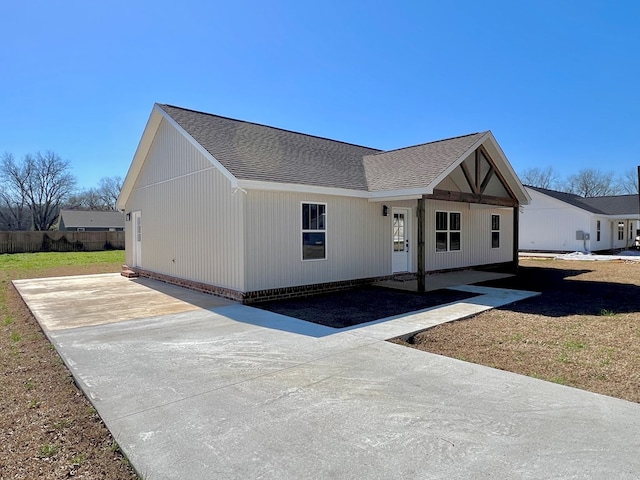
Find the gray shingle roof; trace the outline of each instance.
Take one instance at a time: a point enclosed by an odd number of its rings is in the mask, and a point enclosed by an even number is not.
[[[267,126],[185,109],[168,105],[158,105],[232,174],[238,179],[255,180],[365,190],[367,186],[362,160],[363,155],[379,152],[378,150]]]
[[[386,152],[380,150],[215,115],[163,104],[159,106],[233,175],[238,179],[253,180],[375,191],[426,187],[476,142],[484,134],[478,133]]]
[[[474,145],[484,133],[475,133],[463,136],[390,151],[382,152],[365,156],[364,161],[366,176],[370,191],[419,188],[429,185],[444,171],[449,167]]]
[[[586,198],[583,201],[587,204],[606,212],[610,215],[617,215],[636,214],[640,213],[640,208],[637,194],[633,194],[629,195],[622,195]]]
[[[585,210],[596,214],[615,215],[638,214],[640,210],[638,202],[638,195],[622,195],[585,198],[575,194],[546,189],[538,187],[528,186],[526,187],[556,199]]]
[[[66,228],[76,228],[80,227],[89,228],[124,228],[125,224],[125,218],[123,212],[111,211],[92,211],[70,210],[61,210],[59,216],[59,220],[62,219]]]

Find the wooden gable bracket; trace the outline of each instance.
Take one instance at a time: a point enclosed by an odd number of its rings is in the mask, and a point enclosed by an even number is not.
[[[475,174],[474,178],[464,162],[459,165],[472,192],[472,193],[446,191],[434,189],[433,194],[423,196],[424,199],[431,199],[469,203],[487,204],[508,207],[514,207],[519,205],[517,198],[500,172],[484,147],[482,145],[475,150]],[[496,175],[504,188],[508,192],[509,198],[484,195],[486,188],[494,175]],[[482,155],[485,157],[489,164],[489,170],[483,178],[480,176]]]

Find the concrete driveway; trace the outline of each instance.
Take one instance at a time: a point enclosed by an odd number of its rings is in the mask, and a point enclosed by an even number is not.
[[[116,274],[50,279],[21,280],[14,283],[46,333],[140,475],[147,479],[268,479],[380,479],[401,478],[430,479],[505,479],[596,478],[637,479],[640,475],[640,405],[410,349],[384,340],[528,297],[531,293],[471,286],[460,287],[483,295],[442,307],[341,330],[316,325],[148,280],[127,280]]]

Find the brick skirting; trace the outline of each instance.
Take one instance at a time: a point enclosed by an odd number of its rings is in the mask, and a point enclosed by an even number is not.
[[[128,278],[135,278],[131,273],[141,277],[149,278],[200,292],[217,296],[248,304],[273,300],[308,296],[342,290],[371,284],[377,281],[394,279],[393,275],[378,277],[321,283],[246,292],[242,292],[227,288],[150,271],[134,267],[123,265],[121,274]]]
[[[418,278],[416,273],[405,273],[376,277],[295,286],[244,292],[200,282],[176,277],[125,265],[123,265],[121,274],[129,279],[137,276],[149,278],[201,292],[248,304],[281,299],[302,297],[343,290],[371,284],[378,281],[390,280],[409,281]],[[473,267],[457,268],[428,272],[426,276],[441,273],[478,268],[482,270],[502,268],[513,266],[511,262],[487,265],[480,267]]]

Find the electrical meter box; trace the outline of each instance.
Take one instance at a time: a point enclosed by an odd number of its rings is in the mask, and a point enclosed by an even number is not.
[[[583,239],[586,240],[590,240],[590,234],[585,232],[583,235]]]

